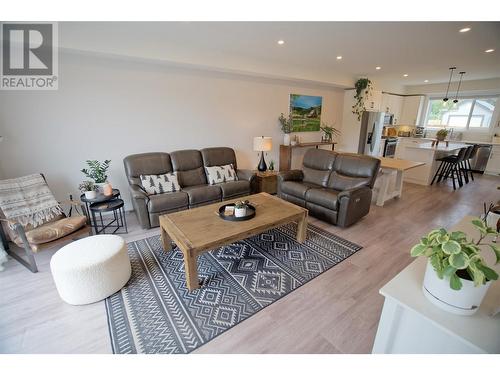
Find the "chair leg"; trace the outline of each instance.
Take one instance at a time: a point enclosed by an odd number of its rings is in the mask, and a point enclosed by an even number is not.
[[[447,162],[443,162],[444,166],[441,171],[440,175],[438,177],[437,183],[442,182],[440,181],[444,179],[442,178],[446,178],[445,176],[447,175],[449,167],[450,164]]]
[[[430,185],[434,185],[433,184],[439,174],[440,171],[442,170],[445,163],[443,162],[441,162],[441,163],[436,171],[435,175],[434,175]]]
[[[25,234],[24,229],[21,224],[15,224],[14,229],[22,241],[24,250],[26,256],[26,260],[21,257],[12,251],[7,251],[10,256],[11,256],[31,271],[32,272],[37,274],[38,270],[35,258],[33,252]]]
[[[452,164],[450,169],[452,181],[454,190],[456,190],[455,177],[455,169],[456,165]]]
[[[460,167],[461,173],[466,184],[470,183],[469,182],[468,172],[467,167],[465,160],[460,163]]]
[[[470,162],[470,159],[469,159],[466,161],[468,165],[468,170],[469,170],[472,181],[474,181],[473,171],[472,170]]]

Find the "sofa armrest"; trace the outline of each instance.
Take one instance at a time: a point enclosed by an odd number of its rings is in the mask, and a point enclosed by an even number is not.
[[[237,172],[237,176],[239,180],[244,180],[248,181],[252,184],[255,179],[256,175],[256,173],[251,170],[247,169],[238,169]]]
[[[355,188],[342,191],[338,194],[339,206],[338,212],[337,225],[344,227],[352,225],[368,213],[370,209],[372,194],[372,190],[366,186]]]
[[[303,179],[303,174],[302,170],[291,170],[287,171],[279,172],[278,177],[279,182],[286,181],[302,181]]]
[[[150,229],[151,227],[149,216],[148,206],[149,198],[147,194],[142,190],[140,186],[132,184],[128,186],[131,195],[133,208],[140,224],[143,229]]]

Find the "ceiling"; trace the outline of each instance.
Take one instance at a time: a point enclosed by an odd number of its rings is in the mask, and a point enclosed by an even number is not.
[[[374,81],[403,86],[424,84],[424,80],[434,83],[447,82],[449,73],[448,68],[452,66],[467,72],[463,80],[486,79],[500,77],[500,22],[70,22],[60,22],[59,27],[59,45],[63,48],[105,53],[194,65],[272,76],[318,81],[349,88],[358,76],[367,76]],[[471,31],[464,33],[458,32],[462,27],[470,27]],[[489,48],[496,49],[491,53],[484,53]],[[278,45],[277,40],[284,40],[284,45]]]

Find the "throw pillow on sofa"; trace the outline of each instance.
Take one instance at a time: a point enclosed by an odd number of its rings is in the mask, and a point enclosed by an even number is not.
[[[232,164],[220,166],[205,167],[208,181],[210,185],[231,181],[236,181],[237,177],[236,172]]]
[[[146,193],[150,195],[160,194],[164,193],[175,192],[180,190],[180,186],[177,177],[176,173],[165,173],[167,174],[155,175],[140,175],[141,184]]]

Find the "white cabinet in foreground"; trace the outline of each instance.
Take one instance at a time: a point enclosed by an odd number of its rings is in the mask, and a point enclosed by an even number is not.
[[[437,353],[500,353],[500,314],[493,316],[494,311],[498,310],[500,303],[500,281],[495,282],[490,288],[478,312],[471,316],[462,316],[452,314],[440,309],[427,300],[422,291],[422,286],[427,258],[418,258],[380,289],[380,293],[386,298],[384,304],[372,352],[377,353],[404,353],[408,354]],[[453,230],[462,230],[473,237],[477,237],[476,232],[470,223],[471,217],[465,217]],[[489,252],[485,250],[485,259]],[[488,257],[488,263],[493,264]],[[500,267],[496,266],[497,272]]]

